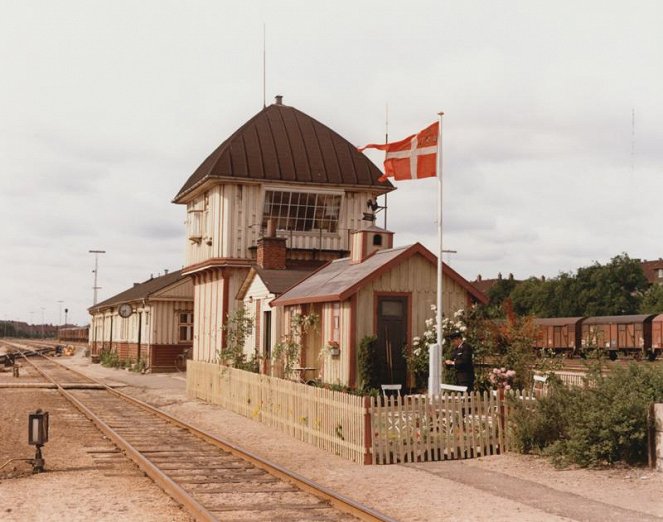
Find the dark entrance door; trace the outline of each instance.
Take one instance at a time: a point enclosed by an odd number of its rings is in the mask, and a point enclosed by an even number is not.
[[[404,391],[406,383],[406,362],[402,352],[407,342],[408,320],[408,299],[404,296],[378,296],[377,335],[376,358],[375,362],[379,384],[402,384]]]

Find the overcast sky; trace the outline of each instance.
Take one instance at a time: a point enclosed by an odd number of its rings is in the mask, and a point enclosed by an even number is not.
[[[93,248],[108,251],[99,258],[99,301],[166,269],[181,268],[184,254],[184,208],[170,202],[188,177],[217,145],[263,107],[262,64],[263,22],[267,33],[267,102],[282,93],[284,101],[331,127],[357,146],[385,139],[385,104],[389,105],[389,136],[395,141],[426,127],[444,110],[444,247],[459,251],[445,259],[467,279],[513,273],[515,277],[552,276],[626,252],[633,257],[653,259],[663,255],[661,240],[663,141],[663,2],[586,1],[328,1],[20,1],[0,0],[0,319],[60,323],[60,307],[70,309],[69,321],[86,324],[93,295]],[[435,180],[401,182],[389,198],[388,228],[396,232],[397,245],[419,241],[436,250]],[[381,167],[381,152],[369,155]]]

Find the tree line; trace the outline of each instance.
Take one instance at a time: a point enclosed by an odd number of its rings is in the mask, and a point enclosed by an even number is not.
[[[514,312],[519,315],[531,315],[539,317],[560,317],[647,314],[663,313],[663,286],[656,284],[650,285],[645,276],[639,260],[630,258],[626,253],[613,257],[606,265],[596,262],[589,266],[578,268],[576,272],[562,272],[556,277],[548,279],[532,277],[523,281],[511,279],[501,279],[489,290],[488,295],[490,299],[489,307],[495,316],[500,315],[503,303],[508,299]]]

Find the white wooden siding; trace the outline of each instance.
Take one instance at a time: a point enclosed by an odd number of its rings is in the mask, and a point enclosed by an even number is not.
[[[295,186],[252,183],[223,183],[215,186],[187,203],[185,266],[192,266],[213,258],[251,259],[252,255],[251,247],[255,247],[260,236],[263,211],[265,190],[295,190]],[[309,232],[299,232],[287,235],[289,248],[308,249],[349,250],[348,231],[362,228],[368,223],[361,220],[366,209],[366,201],[374,197],[373,193],[367,191],[355,192],[337,188],[334,192],[343,194],[339,218],[338,232],[334,234]],[[201,242],[193,242],[188,239],[194,211],[202,211],[205,217]],[[313,192],[330,191],[328,187],[300,185],[296,188]]]

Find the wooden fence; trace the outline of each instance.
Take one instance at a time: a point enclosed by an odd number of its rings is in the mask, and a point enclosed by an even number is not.
[[[503,453],[509,450],[508,426],[510,411],[510,401],[494,393],[446,394],[431,399],[426,396],[384,397],[361,397],[204,362],[189,361],[187,365],[187,392],[189,396],[220,405],[234,412],[263,423],[298,439],[357,463],[370,464],[383,464],[472,458]],[[509,392],[514,398],[534,404],[534,398],[531,394]]]
[[[426,396],[413,396],[381,398],[372,398],[370,407],[373,463],[384,464],[473,458],[507,452],[509,448],[508,426],[510,409],[508,400],[495,393],[452,393],[430,398]],[[534,401],[532,394],[510,393],[514,398],[525,401]]]
[[[357,463],[370,463],[370,421],[368,415],[368,398],[332,391],[295,382],[199,361],[187,361],[187,392],[189,396],[217,404],[236,413],[263,423],[296,438]]]
[[[585,385],[586,374],[580,372],[558,371],[554,371],[555,375],[559,377],[563,383],[567,386],[576,387],[584,387]]]

